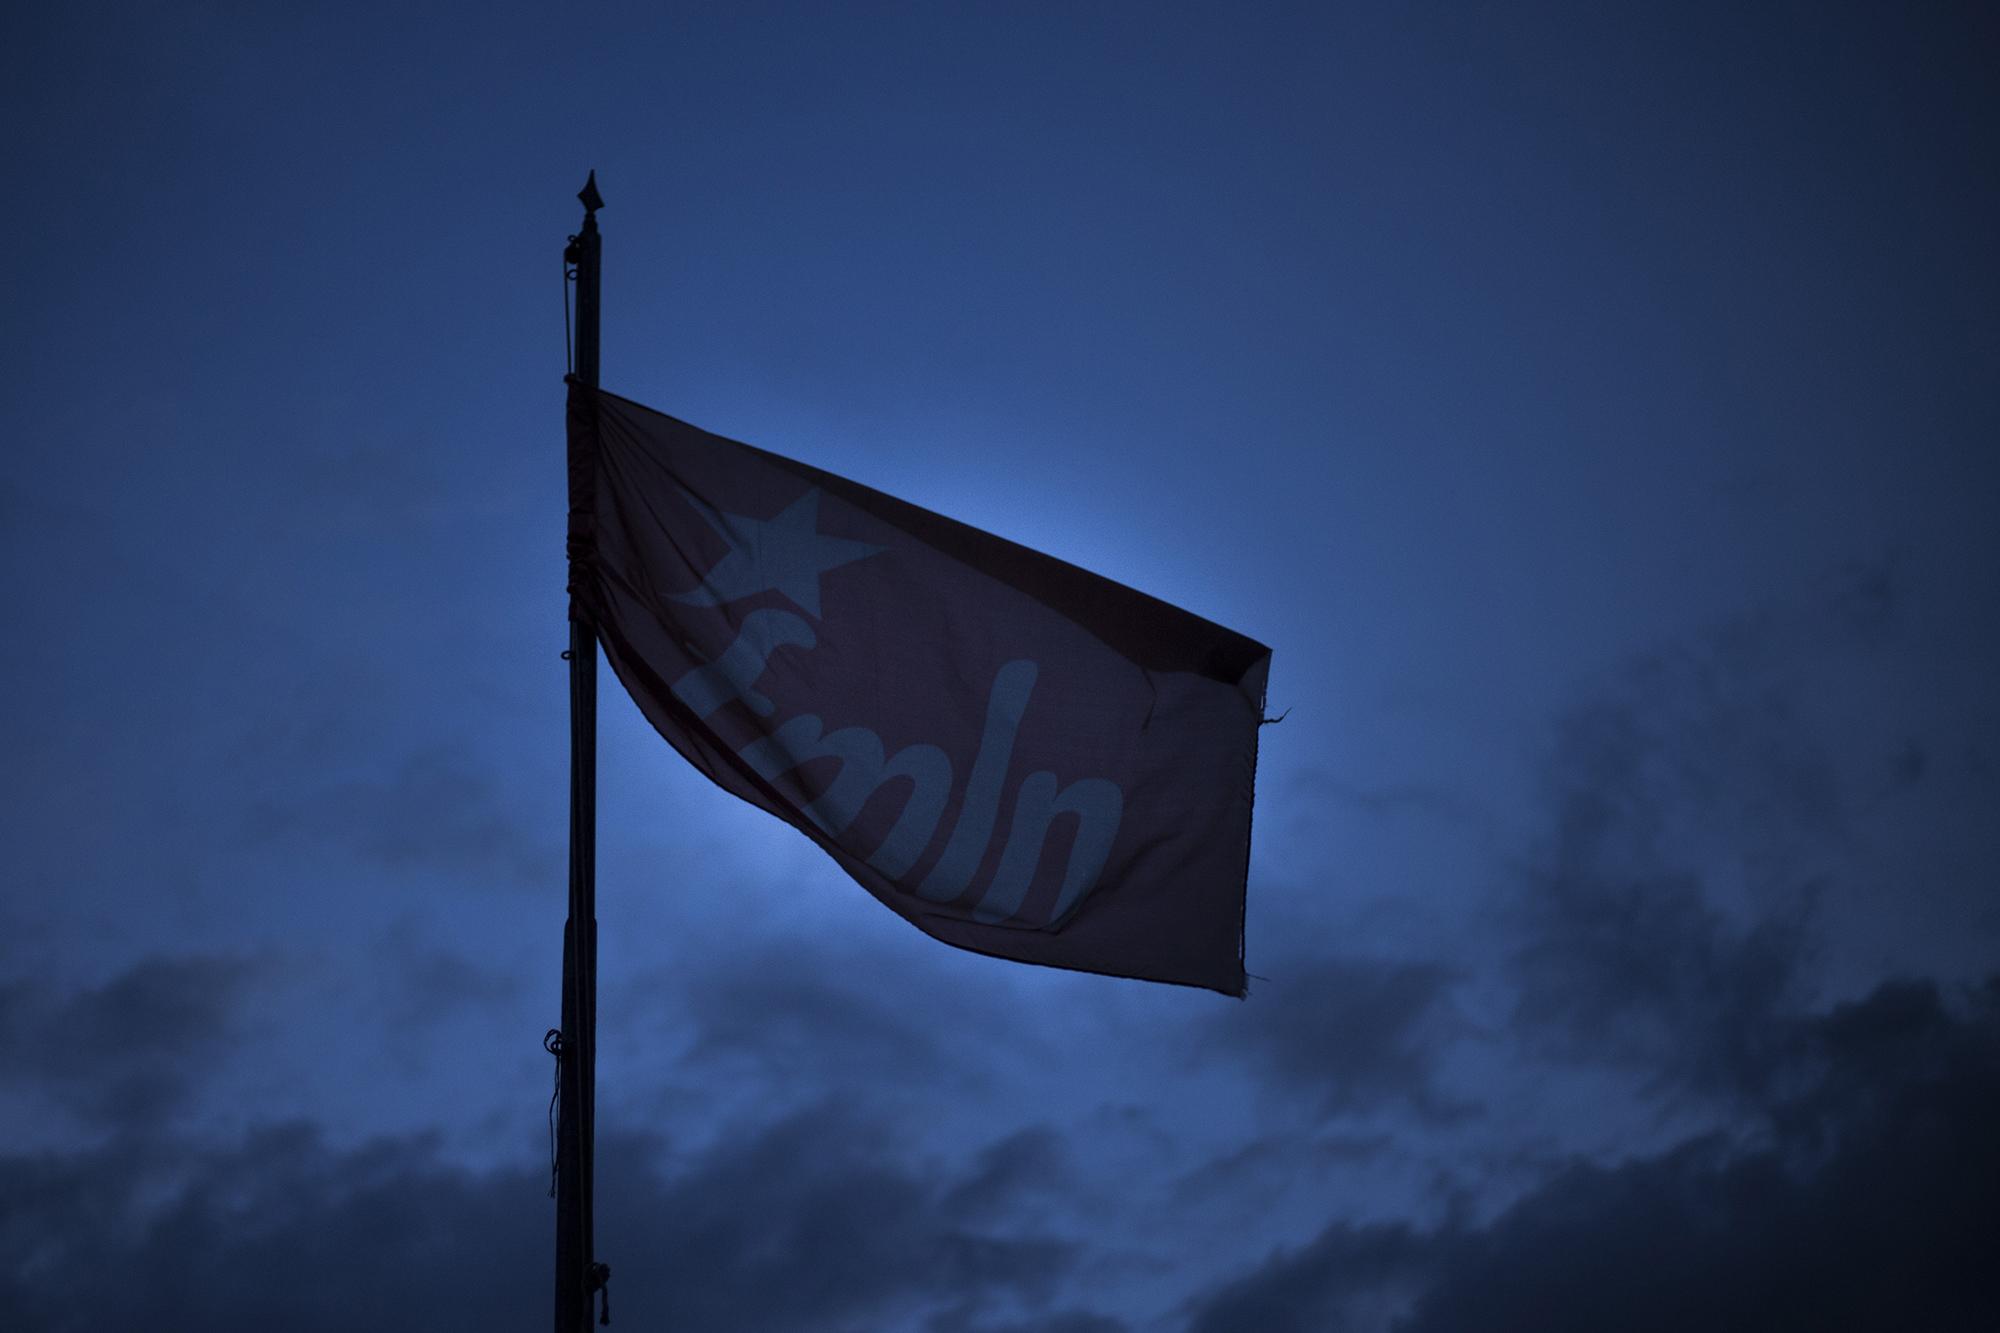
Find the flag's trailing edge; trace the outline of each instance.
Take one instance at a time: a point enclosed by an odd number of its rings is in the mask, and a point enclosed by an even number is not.
[[[572,382],[569,401],[570,545],[573,606],[594,623],[612,667],[643,714],[683,756],[721,787],[799,828],[884,904],[936,939],[993,957],[1244,994],[1242,945],[1256,750],[1271,650],[1244,636],[1095,574],[862,486]]]

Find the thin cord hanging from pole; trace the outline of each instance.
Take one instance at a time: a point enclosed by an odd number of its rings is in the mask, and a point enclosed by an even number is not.
[[[563,307],[566,377],[575,372],[573,338],[571,328],[571,286],[576,277],[576,270],[565,257],[563,264]],[[573,236],[570,239],[573,244],[577,238]]]
[[[557,1196],[557,1181],[560,1171],[560,1160],[557,1143],[557,1111],[562,1085],[562,1030],[553,1028],[545,1034],[543,1046],[555,1059],[554,1085],[548,1108],[548,1120],[550,1151],[550,1183],[548,1195],[551,1199]]]

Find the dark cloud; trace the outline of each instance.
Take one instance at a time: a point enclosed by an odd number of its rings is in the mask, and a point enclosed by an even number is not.
[[[1222,1284],[1193,1305],[1187,1333],[1231,1333],[1252,1328],[1264,1333],[1341,1333],[1388,1328],[1420,1281],[1427,1280],[1437,1261],[1433,1249],[1441,1243],[1401,1225],[1355,1226],[1337,1222],[1301,1250],[1279,1254],[1245,1276]]]
[[[1459,791],[1440,785],[1413,782],[1387,785],[1368,785],[1350,780],[1333,771],[1311,764],[1297,769],[1281,795],[1289,801],[1308,803],[1315,809],[1329,801],[1353,808],[1363,814],[1379,817],[1402,815],[1434,819],[1444,823],[1470,826],[1484,833],[1487,817],[1476,801]]]
[[[686,1002],[699,1035],[690,1057],[698,1061],[754,1061],[787,1071],[795,1077],[810,1072],[837,1079],[888,1072],[911,1078],[939,1068],[943,1060],[936,1035],[922,1019],[897,1002],[900,997],[846,984],[836,973],[808,965],[789,969],[749,967],[717,974],[688,992]]]
[[[1824,612],[1826,623],[1837,634],[1868,645],[1886,642],[1905,626],[1911,597],[1908,550],[1898,546],[1872,560],[1851,561],[1827,576]]]
[[[1121,1320],[1093,1312],[1072,1310],[1038,1315],[1032,1321],[997,1323],[986,1322],[964,1310],[953,1310],[934,1317],[926,1327],[926,1333],[1129,1333],[1131,1326]]]
[[[1553,875],[1537,882],[1544,896],[1531,912],[1535,933],[1515,957],[1521,987],[1516,1016],[1534,1046],[1550,1045],[1569,1058],[1619,1064],[1642,1070],[1654,1086],[1729,1092],[1753,1089],[1771,1069],[1772,1044],[1782,1032],[1782,1015],[1807,941],[1805,907],[1740,928],[1704,900],[1699,880],[1687,875],[1595,876],[1583,873]]]
[[[1458,974],[1440,964],[1351,957],[1298,960],[1257,985],[1253,1001],[1218,1014],[1206,1030],[1210,1048],[1242,1059],[1279,1088],[1313,1099],[1328,1116],[1397,1106],[1434,1118],[1450,1118],[1470,1109],[1436,1087],[1434,1063],[1445,1038],[1460,1026],[1449,999]]]
[[[710,1159],[663,1204],[673,1210],[675,1235],[659,1257],[696,1276],[661,1306],[663,1325],[707,1328],[876,1328],[931,1301],[995,1298],[1041,1304],[1077,1262],[1075,1246],[1050,1234],[989,1232],[958,1188],[961,1182],[898,1160],[880,1128],[822,1105]],[[635,1215],[628,1220],[635,1230],[659,1225]]]
[[[470,1175],[443,1164],[427,1140],[383,1141],[349,1152],[333,1151],[309,1125],[263,1129],[229,1150],[119,1142],[87,1154],[0,1159],[0,1229],[8,1255],[0,1302],[10,1327],[28,1330],[159,1327],[336,1329],[342,1327],[525,1327],[531,1275],[548,1269],[534,1172]]]
[[[632,1015],[655,1011],[663,997],[682,1012],[689,1029],[687,1048],[676,1064],[735,1073],[753,1071],[782,1088],[861,1090],[976,1072],[984,1051],[965,1042],[963,1034],[980,1030],[983,1019],[976,1001],[939,962],[903,952],[888,960],[873,948],[834,936],[743,941],[642,978],[620,1006]]]
[[[947,1201],[952,1208],[968,1215],[990,1216],[1060,1185],[1067,1162],[1067,1149],[1062,1136],[1048,1126],[1034,1126],[1016,1132],[988,1146],[976,1157],[971,1172],[955,1187]]]
[[[562,883],[563,861],[559,843],[550,839],[561,832],[545,814],[539,819],[464,746],[441,744],[404,756],[382,776],[362,776],[253,803],[250,816],[254,833],[263,838],[307,837],[346,846],[386,866],[400,870],[445,872],[454,880],[473,887],[546,890]]]
[[[0,986],[0,1081],[52,1093],[63,1105],[95,1125],[134,1129],[152,1127],[177,1113],[202,1084],[206,1062],[218,1057],[236,1024],[237,1012],[257,968],[243,959],[210,957],[150,957],[133,964],[104,983],[61,997],[49,995],[39,982],[17,981]]]
[[[1815,653],[1833,654],[1859,632],[1848,623],[1862,614],[1871,634],[1894,600],[1885,574],[1857,594],[1847,583],[1795,613],[1747,615],[1685,645],[1628,662],[1562,717],[1544,766],[1548,827],[1522,862],[1512,903],[1519,1028],[1535,1047],[1567,1058],[1642,1068],[1659,1085],[1715,1092],[1755,1091],[1813,945],[1812,918],[1852,819],[1845,774],[1821,719],[1809,714],[1805,684]]]
[[[1712,1134],[1619,1167],[1574,1164],[1483,1227],[1460,1216],[1429,1232],[1400,1224],[1364,1227],[1336,1221],[1311,1242],[1209,1291],[1191,1310],[1191,1331],[1395,1329],[1402,1333],[1483,1328],[1678,1330],[1697,1328],[1985,1330],[2000,1324],[2000,1289],[1990,1279],[1991,1206],[2000,1182],[2000,977],[1956,1014],[1929,983],[1897,983],[1794,1028],[1783,1062],[1789,1091],[1771,1096],[1762,1131],[1745,1146]]]
[[[130,1138],[76,1154],[0,1157],[0,1323],[20,1331],[155,1327],[328,1330],[368,1327],[539,1329],[548,1323],[551,1218],[545,1171],[533,1165],[479,1172],[451,1164],[434,1138],[415,1136],[334,1149],[314,1126],[296,1124],[262,1129],[226,1149]],[[997,1226],[985,1211],[979,1179],[1022,1148],[997,1144],[962,1176],[895,1148],[884,1127],[827,1104],[759,1129],[746,1128],[691,1161],[653,1139],[615,1133],[599,1140],[599,1249],[613,1267],[613,1312],[627,1326],[730,1330],[872,1330],[937,1323],[933,1327],[1118,1329],[1077,1313],[1040,1313],[1077,1263],[1077,1246],[1044,1228]]]
[[[1325,1135],[1303,1143],[1291,1136],[1265,1135],[1254,1139],[1187,1172],[1175,1184],[1175,1198],[1184,1205],[1198,1207],[1226,1195],[1271,1198],[1299,1177],[1302,1167],[1351,1165],[1380,1158],[1394,1150],[1395,1138],[1387,1132],[1363,1135]]]
[[[417,924],[407,919],[388,930],[374,953],[383,984],[379,996],[400,1024],[431,1024],[469,1013],[484,1013],[509,1007],[526,992],[526,980],[516,971],[488,964],[428,940]]]

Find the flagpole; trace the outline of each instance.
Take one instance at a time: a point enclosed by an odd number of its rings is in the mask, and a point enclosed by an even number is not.
[[[570,633],[569,662],[571,746],[569,903],[564,935],[559,1100],[556,1155],[555,1333],[582,1333],[589,1327],[593,1295],[608,1283],[609,1268],[594,1261],[593,1222],[595,1041],[597,951],[594,870],[597,640],[594,625],[584,616],[572,589],[569,616]],[[563,258],[574,269],[576,326],[574,378],[587,389],[599,387],[599,334],[600,240],[595,213],[602,205],[592,173],[578,197],[586,209],[582,229],[570,239]],[[603,1322],[609,1323],[607,1290]]]

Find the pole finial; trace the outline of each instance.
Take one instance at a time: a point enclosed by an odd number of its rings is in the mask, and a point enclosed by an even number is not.
[[[603,207],[603,201],[596,187],[594,169],[590,171],[587,182],[577,196],[582,203],[587,213],[593,213]]]

